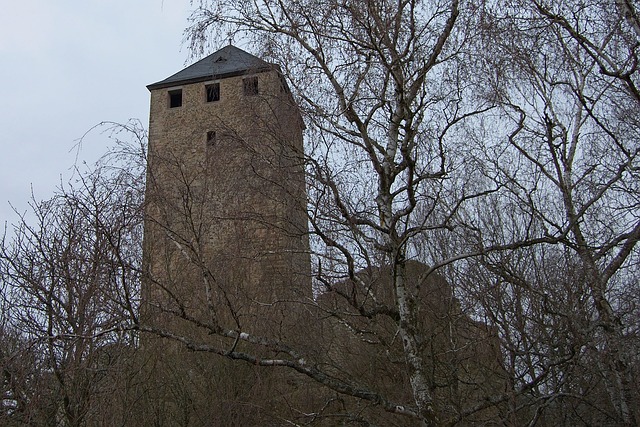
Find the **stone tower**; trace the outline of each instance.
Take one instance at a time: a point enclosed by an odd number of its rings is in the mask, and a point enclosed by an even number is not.
[[[176,292],[186,291],[185,299],[193,299],[201,286],[219,286],[229,293],[231,286],[238,287],[241,294],[255,302],[272,303],[274,299],[283,299],[310,292],[307,222],[304,212],[306,202],[302,161],[302,121],[278,67],[229,45],[166,79],[148,86],[151,96],[145,246],[145,263],[152,280],[163,287],[176,285]],[[159,297],[151,285],[149,298]],[[211,274],[208,284],[203,282],[203,275]]]
[[[303,123],[278,66],[266,62],[236,47],[229,45],[164,80],[147,86],[151,94],[144,242],[143,323],[221,349],[233,346],[219,331],[239,331],[295,342],[302,324],[293,302],[311,298],[311,287],[302,140]],[[151,348],[170,349],[166,341],[159,345],[147,344]],[[224,361],[214,367],[207,370],[225,369]]]

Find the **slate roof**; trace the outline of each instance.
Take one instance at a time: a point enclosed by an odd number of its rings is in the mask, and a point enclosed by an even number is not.
[[[161,81],[151,84],[146,87],[150,90],[164,88],[181,84],[186,84],[228,77],[250,73],[255,73],[274,69],[273,65],[232,45],[228,45],[191,65],[175,74]]]

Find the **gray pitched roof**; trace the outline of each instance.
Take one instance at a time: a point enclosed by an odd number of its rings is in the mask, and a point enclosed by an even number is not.
[[[177,85],[228,77],[249,73],[265,71],[273,68],[273,65],[232,45],[228,45],[177,73],[161,81],[146,86],[150,90],[168,87]]]

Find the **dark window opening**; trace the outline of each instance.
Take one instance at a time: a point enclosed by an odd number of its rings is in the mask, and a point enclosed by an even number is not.
[[[216,132],[214,131],[208,131],[206,135],[206,137],[207,147],[211,147],[215,145],[216,141]]]
[[[219,101],[220,99],[220,84],[218,83],[215,83],[211,84],[205,85],[206,95],[206,101],[208,102],[212,102]]]
[[[177,90],[172,90],[168,92],[169,94],[169,104],[170,108],[182,107],[182,91],[183,90],[179,89]]]
[[[258,94],[258,77],[250,77],[243,79],[243,83],[244,95],[249,96],[253,96]]]

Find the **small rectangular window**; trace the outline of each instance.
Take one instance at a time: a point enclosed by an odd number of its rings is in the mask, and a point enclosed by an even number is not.
[[[250,77],[243,79],[243,85],[244,95],[247,96],[251,96],[258,95],[259,91],[258,90],[258,78],[259,77],[255,76],[254,77]]]
[[[220,84],[218,83],[211,83],[213,84],[209,84],[205,85],[206,97],[206,102],[212,102],[219,101],[220,99]]]
[[[169,106],[170,108],[174,108],[181,107],[182,105],[182,89],[178,89],[176,90],[172,90],[168,92],[169,96]]]

